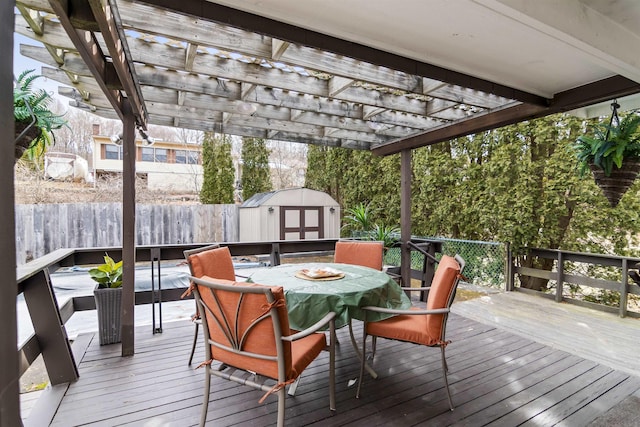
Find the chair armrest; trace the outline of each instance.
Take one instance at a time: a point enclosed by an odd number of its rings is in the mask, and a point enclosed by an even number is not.
[[[392,309],[373,306],[366,306],[361,308],[364,310],[380,313],[394,314],[411,315],[439,314],[449,313],[450,309],[448,308],[417,310]]]
[[[305,337],[320,330],[324,326],[328,323],[332,323],[332,327],[337,313],[331,312],[326,315],[320,320],[310,327],[304,330],[292,335],[288,336],[283,336],[282,339],[286,341],[294,341]]]
[[[430,290],[431,286],[427,287],[401,287],[402,290],[415,291],[417,291]]]

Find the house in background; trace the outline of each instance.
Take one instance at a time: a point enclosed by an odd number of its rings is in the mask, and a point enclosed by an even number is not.
[[[148,190],[162,190],[172,192],[182,192],[197,193],[201,187],[203,179],[203,173],[201,151],[200,145],[179,142],[157,141],[151,143],[142,139],[136,139],[136,174],[146,179]],[[109,174],[121,174],[123,166],[123,148],[117,137],[100,135],[100,126],[94,123],[93,132],[93,167],[96,178]]]

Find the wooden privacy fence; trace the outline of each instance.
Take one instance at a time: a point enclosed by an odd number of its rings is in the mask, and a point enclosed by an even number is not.
[[[16,205],[16,252],[18,266],[60,248],[80,248],[122,246],[122,205],[118,203],[71,203],[69,204],[50,204]],[[238,240],[238,207],[234,205],[138,205],[136,209],[136,244],[141,245],[157,245],[203,243],[218,241],[232,242]]]

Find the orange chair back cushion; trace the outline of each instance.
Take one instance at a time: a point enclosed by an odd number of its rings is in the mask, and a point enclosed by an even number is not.
[[[269,313],[269,306],[265,293],[254,294],[215,290],[198,284],[198,290],[204,304],[208,307],[206,313],[210,339],[217,343],[237,350],[276,357],[277,353],[273,322],[271,316],[267,316],[261,321],[254,323],[258,318]],[[278,367],[276,361],[268,361],[222,349],[215,346],[211,346],[212,357],[216,360],[244,370],[252,371],[271,378],[278,379]],[[270,287],[271,291],[277,303],[275,306],[283,335],[289,335],[290,331],[283,287]],[[286,380],[297,375],[292,368],[291,342],[283,341]],[[224,284],[231,284],[235,282],[205,278],[214,282]],[[242,283],[238,286],[264,286],[257,284]]]
[[[340,263],[365,266],[382,271],[383,263],[383,246],[382,242],[341,241],[337,241],[335,247],[334,262]]]
[[[232,259],[228,247],[220,247],[190,255],[188,259],[193,276],[200,278],[204,276],[215,277],[214,278],[235,281],[235,272]]]
[[[443,255],[436,270],[429,292],[427,303],[427,309],[446,308],[450,296],[453,291],[453,287],[460,273],[460,266],[456,260],[451,256]],[[439,338],[441,334],[444,321],[444,314],[433,314],[427,316],[427,322],[426,326],[429,335],[434,338]]]

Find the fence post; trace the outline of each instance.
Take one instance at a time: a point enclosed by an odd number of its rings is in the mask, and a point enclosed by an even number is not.
[[[563,284],[564,280],[563,275],[564,277],[563,258],[563,252],[558,250],[558,254],[557,263],[558,263],[557,270],[557,279],[556,292],[555,299],[557,303],[562,302],[563,298]]]
[[[513,291],[514,287],[514,278],[513,257],[510,242],[505,242],[506,249],[505,272],[506,277],[505,288],[505,292]]]
[[[280,257],[280,250],[279,243],[273,243],[272,245],[272,249],[270,255],[270,264],[271,266],[275,266],[280,265],[281,262]]]
[[[619,317],[624,318],[627,314],[627,308],[628,288],[629,290],[628,281],[628,261],[625,257],[622,261],[622,277],[620,293],[619,310]]]
[[[154,247],[150,249],[151,271],[151,295],[152,317],[152,334],[161,333],[163,332],[162,323],[162,305],[161,262],[161,247]],[[156,268],[157,270],[157,292],[155,286],[156,280]],[[158,306],[158,316],[156,316],[156,303]],[[158,318],[158,324],[156,324],[156,318]]]

